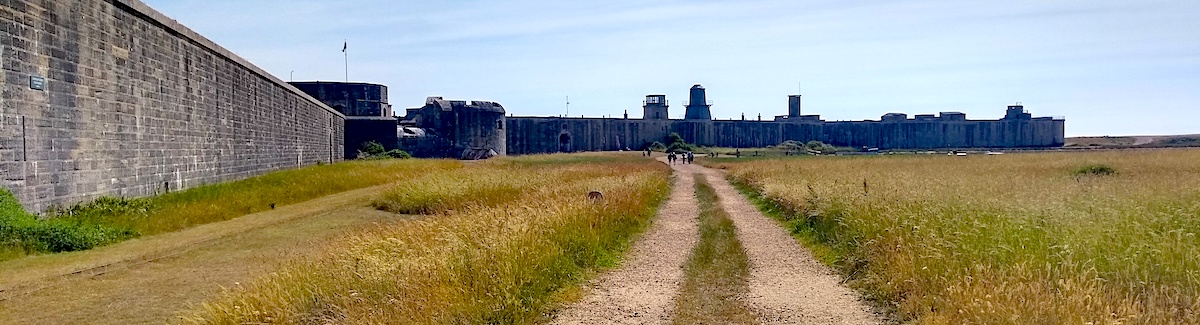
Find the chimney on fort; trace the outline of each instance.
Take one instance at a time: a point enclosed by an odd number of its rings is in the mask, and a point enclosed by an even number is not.
[[[711,104],[707,101],[704,87],[699,84],[695,84],[690,90],[689,102],[686,106],[685,119],[690,120],[711,120]]]
[[[664,120],[668,119],[668,102],[665,95],[647,95],[644,104],[644,110],[643,119],[648,120]]]
[[[801,95],[789,95],[788,114],[788,118],[798,118],[802,115],[801,108]]]

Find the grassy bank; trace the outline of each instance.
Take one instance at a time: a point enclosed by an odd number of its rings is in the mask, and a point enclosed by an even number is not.
[[[102,198],[80,205],[48,212],[48,220],[39,220],[23,211],[9,195],[0,195],[2,206],[0,218],[0,261],[31,254],[84,250],[142,235],[151,235],[179,230],[202,224],[227,220],[248,214],[344,191],[393,182],[416,177],[422,173],[461,168],[461,162],[434,160],[374,160],[370,161],[354,161],[275,172],[238,181],[202,186],[148,198]]]
[[[735,226],[725,210],[721,208],[717,194],[702,175],[695,175],[695,192],[700,205],[699,222],[699,241],[693,249],[685,267],[686,277],[678,294],[675,298],[676,306],[674,324],[757,324],[755,316],[738,297],[749,293],[747,281],[750,263],[737,236]]]
[[[575,156],[553,156],[510,158],[471,164],[452,175],[435,175],[411,185],[402,185],[372,204],[381,209],[427,213],[433,216],[397,225],[350,234],[347,238],[330,244],[327,255],[314,261],[298,263],[256,282],[229,290],[225,295],[199,308],[189,321],[196,323],[231,324],[266,322],[291,323],[530,323],[538,321],[554,306],[556,294],[579,283],[587,271],[613,264],[633,235],[645,229],[658,204],[667,194],[669,170],[663,165],[643,159],[614,162],[575,161]],[[603,191],[605,200],[593,203],[585,197],[590,190]]]
[[[1163,150],[1132,153],[1049,153],[970,157],[914,156],[768,160],[726,164],[734,181],[762,194],[795,233],[815,248],[814,252],[852,278],[852,284],[876,300],[890,304],[900,320],[926,324],[984,323],[989,324],[1200,324],[1200,226],[1200,150]],[[1113,173],[1078,172],[1097,169],[1090,166],[1105,166]]]

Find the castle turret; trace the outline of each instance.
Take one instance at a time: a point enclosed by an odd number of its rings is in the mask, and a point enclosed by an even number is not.
[[[663,120],[668,119],[668,102],[665,95],[647,95],[644,104],[644,112],[643,119],[650,120]]]
[[[705,88],[699,84],[695,84],[690,90],[689,102],[686,106],[685,119],[690,120],[711,120],[711,103],[708,102],[706,98]]]
[[[802,115],[801,106],[801,95],[789,95],[788,114],[789,118],[798,118]]]

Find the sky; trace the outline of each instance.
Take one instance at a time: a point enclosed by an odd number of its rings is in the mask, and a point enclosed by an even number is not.
[[[768,119],[787,113],[787,94],[803,93],[803,114],[820,114],[824,120],[877,120],[886,113],[931,114],[946,111],[964,112],[970,119],[997,119],[1004,115],[1006,106],[1021,102],[1033,116],[1066,117],[1066,136],[1200,134],[1200,1],[1020,0],[1003,1],[921,0],[906,1],[746,0],[466,1],[362,0],[142,0],[158,10],[285,81],[356,81],[388,85],[390,102],[401,115],[404,108],[422,106],[426,97],[497,101],[515,116],[621,116],[640,117],[646,94],[667,94],[671,118],[682,118],[689,87],[703,84],[716,119]]]

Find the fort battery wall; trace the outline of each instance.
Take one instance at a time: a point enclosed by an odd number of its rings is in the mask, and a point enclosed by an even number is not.
[[[930,114],[910,117],[901,113],[887,113],[877,121],[824,121],[817,115],[801,115],[801,95],[788,95],[788,114],[777,116],[772,120],[713,120],[708,117],[711,102],[707,101],[704,88],[697,84],[690,89],[690,100],[683,120],[666,120],[669,104],[664,95],[647,95],[643,105],[644,119],[616,118],[508,117],[507,143],[508,155],[583,151],[639,150],[656,141],[663,142],[668,135],[676,133],[689,143],[705,146],[748,148],[772,146],[789,140],[803,142],[818,141],[837,146],[895,149],[1059,147],[1065,143],[1065,120],[1047,117],[1033,118],[1020,103],[1009,106],[1004,118],[996,120],[968,120],[965,114],[957,112],[944,112],[937,116]]]
[[[51,205],[68,204],[103,195],[140,196],[261,174],[269,171],[342,160],[344,116],[136,0],[49,0],[45,1],[0,1],[0,90],[0,185],[14,192],[25,206],[38,212]]]
[[[671,133],[677,133],[688,142],[705,146],[748,148],[776,145],[787,140],[806,142],[814,140],[840,146],[892,149],[1061,147],[1064,142],[1064,120],[1045,118],[1010,120],[956,120],[948,115],[946,120],[860,121],[837,122],[815,121],[762,121],[718,120],[714,121],[593,118],[527,117],[508,117],[507,150],[512,155],[559,152],[640,149],[646,144],[662,140]]]

